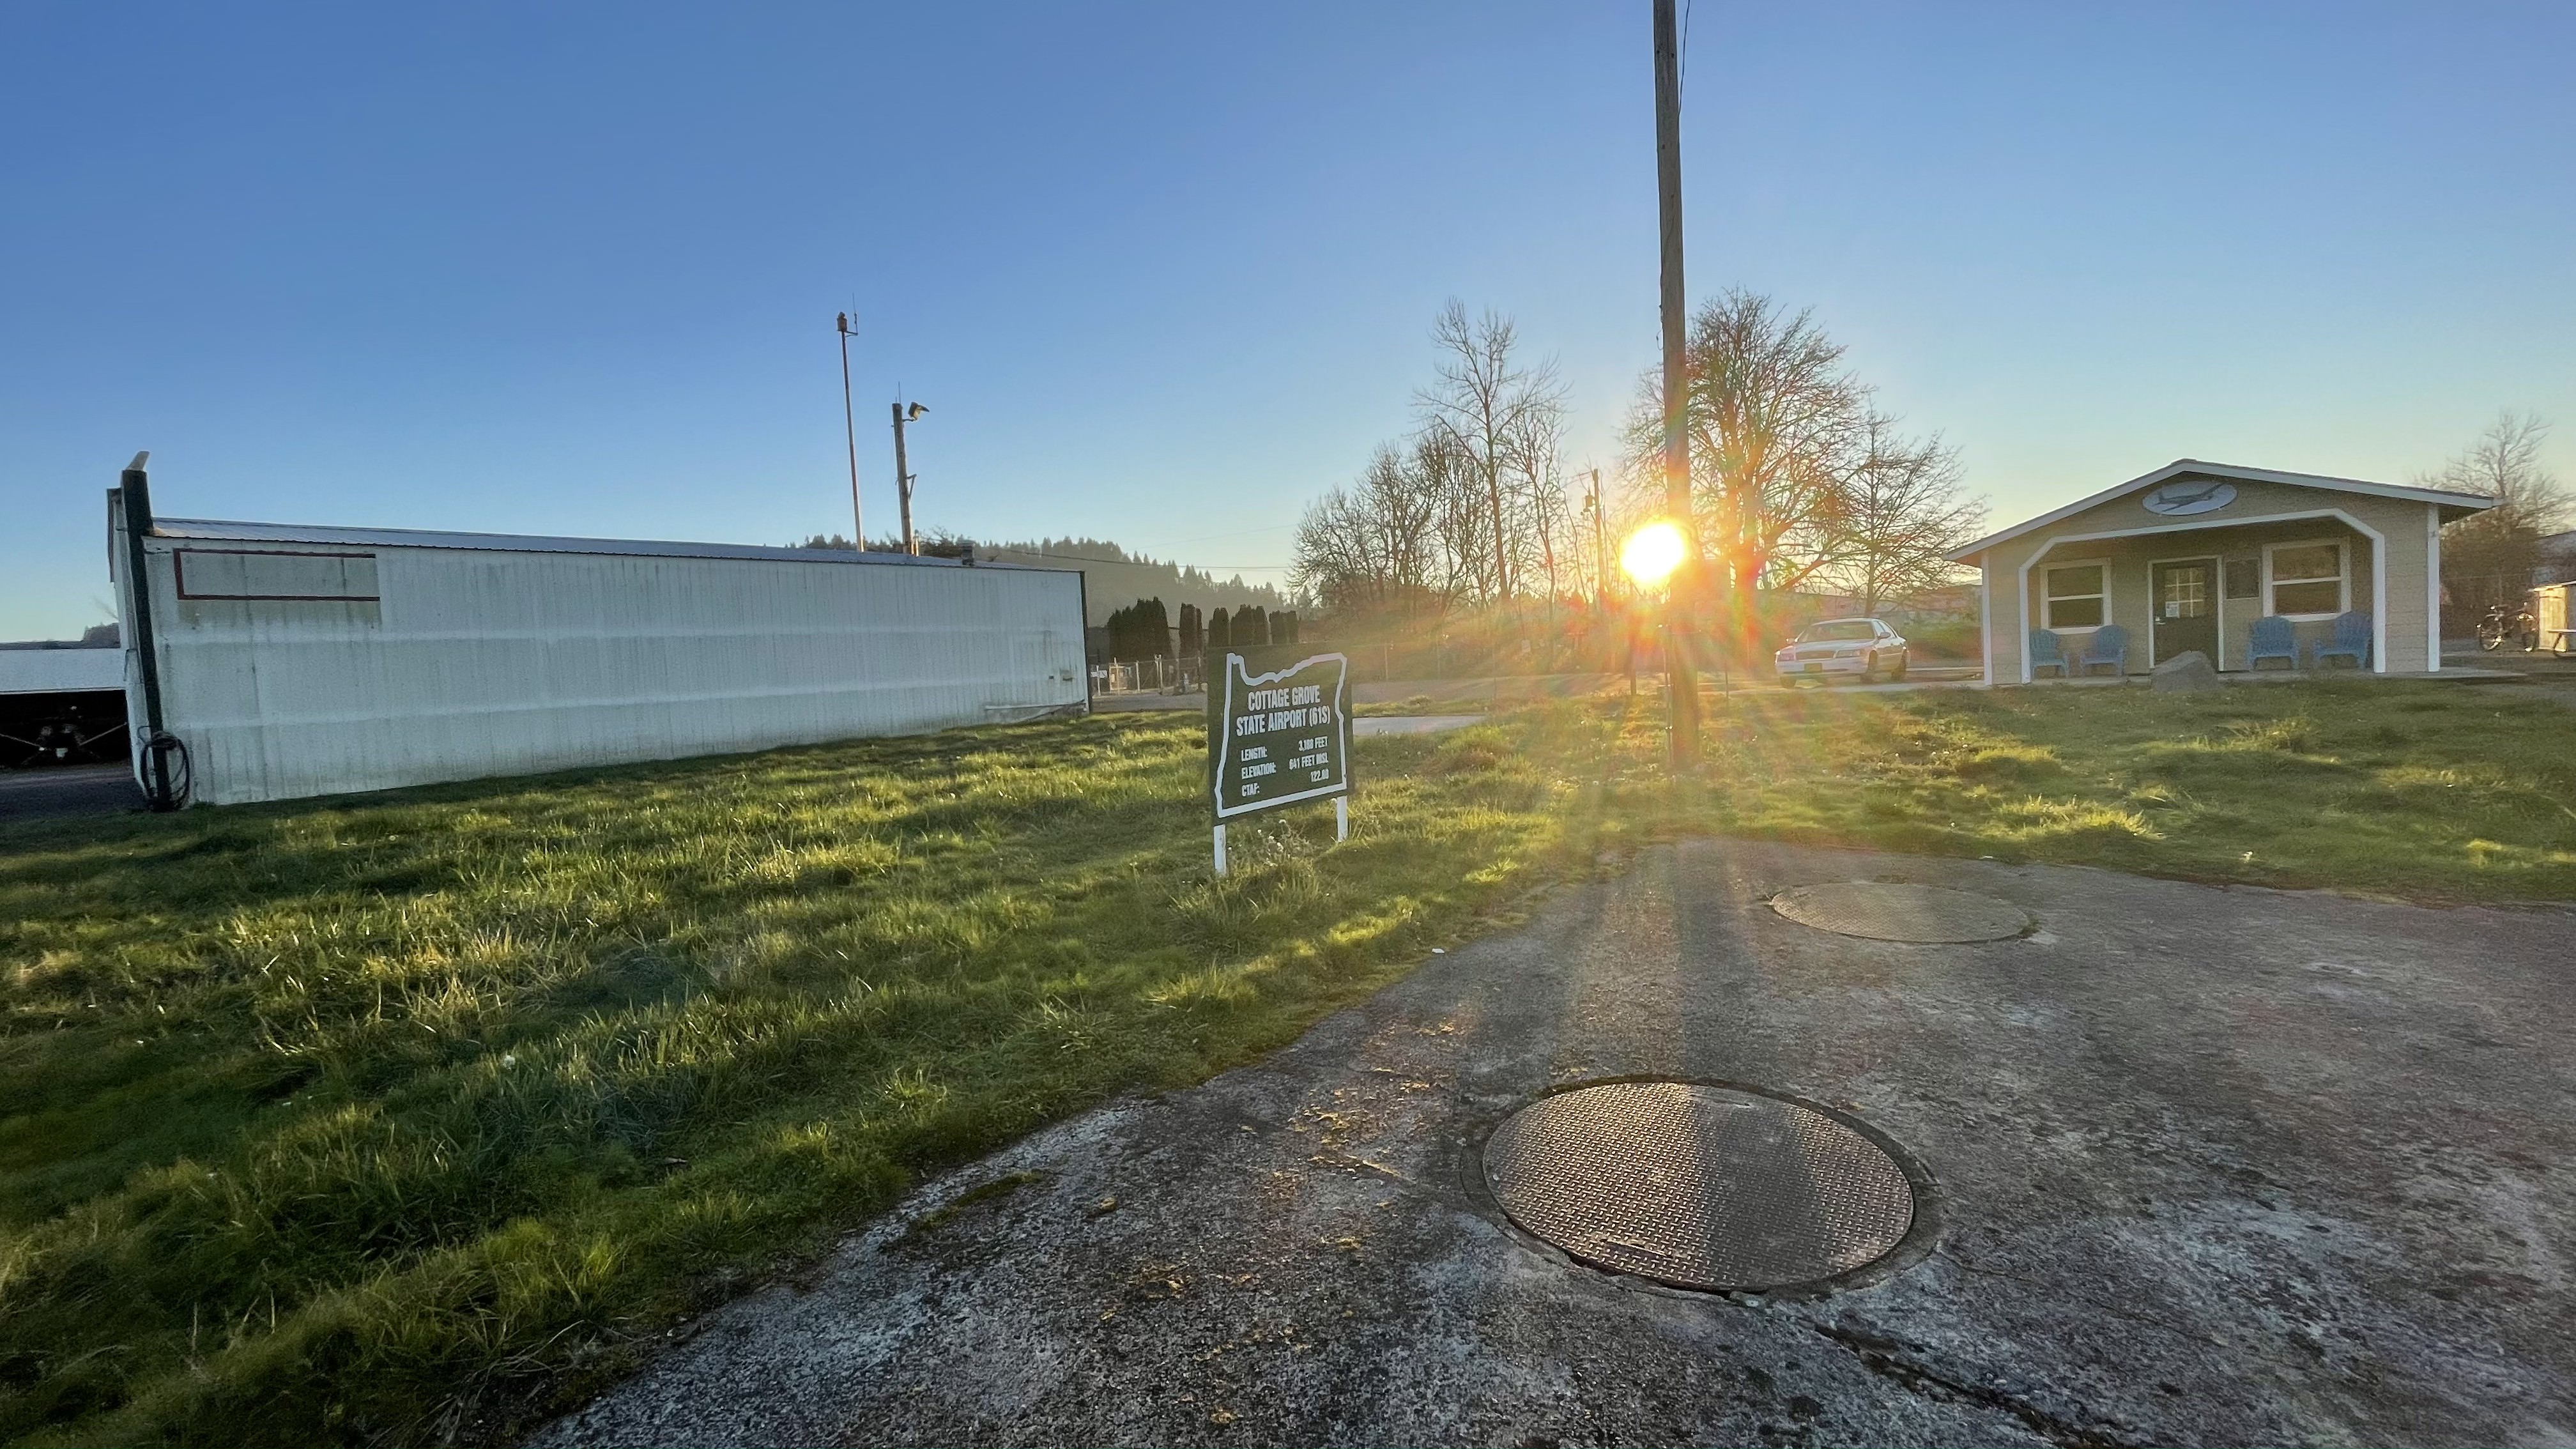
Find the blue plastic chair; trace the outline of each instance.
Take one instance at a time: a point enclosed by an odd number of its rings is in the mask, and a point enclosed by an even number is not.
[[[2356,610],[2340,614],[2333,620],[2331,641],[2318,644],[2313,650],[2312,659],[2317,668],[2321,668],[2329,657],[2350,657],[2356,669],[2368,669],[2372,644],[2373,622],[2370,612]]]
[[[2266,659],[2283,660],[2292,671],[2298,669],[2298,654],[2294,628],[2288,619],[2278,616],[2265,616],[2253,621],[2247,663],[2248,669],[2259,669]]]
[[[2037,629],[2030,632],[2030,671],[2034,678],[2041,669],[2055,668],[2062,678],[2071,672],[2059,636],[2051,630]]]
[[[2078,674],[2089,673],[2096,665],[2110,664],[2115,674],[2125,674],[2126,632],[2122,626],[2104,625],[2094,631],[2083,647],[2077,668]]]

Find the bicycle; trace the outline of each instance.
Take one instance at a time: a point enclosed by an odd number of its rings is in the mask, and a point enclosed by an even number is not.
[[[2476,637],[2481,651],[2493,653],[2500,649],[2509,637],[2519,638],[2522,653],[2537,652],[2539,633],[2536,619],[2527,605],[2509,613],[2505,604],[2491,605],[2476,627]],[[2563,658],[2567,645],[2562,637],[2558,649]]]

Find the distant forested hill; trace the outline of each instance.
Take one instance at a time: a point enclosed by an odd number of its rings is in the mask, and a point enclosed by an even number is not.
[[[1084,574],[1088,625],[1102,625],[1111,612],[1141,598],[1160,598],[1174,619],[1183,603],[1198,605],[1203,612],[1252,604],[1267,611],[1289,608],[1285,595],[1271,585],[1249,583],[1238,574],[1222,581],[1203,570],[1128,552],[1111,541],[1086,538],[1050,538],[1033,541],[974,544],[977,558],[1040,567],[1078,570]],[[923,552],[954,556],[966,540],[945,535],[923,536]],[[800,542],[800,546],[849,548],[846,535],[817,535]],[[894,540],[870,540],[869,549],[893,551],[900,546]]]
[[[1083,537],[983,545],[978,556],[1041,567],[1080,569],[1085,575],[1088,625],[1102,624],[1110,612],[1142,598],[1159,597],[1175,619],[1183,602],[1198,605],[1204,612],[1218,606],[1231,608],[1249,604],[1271,611],[1288,607],[1284,596],[1274,586],[1250,584],[1239,575],[1222,581],[1202,570],[1131,553],[1111,542]]]

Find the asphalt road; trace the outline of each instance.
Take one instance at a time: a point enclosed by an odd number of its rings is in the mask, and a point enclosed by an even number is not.
[[[143,808],[144,801],[127,764],[0,770],[0,821],[58,816],[107,814]]]
[[[2432,909],[2039,868],[1709,841],[1650,852],[1614,878],[1556,893],[1526,928],[1447,954],[1267,1060],[1190,1090],[1109,1105],[935,1183],[798,1280],[762,1290],[692,1324],[636,1378],[539,1436],[547,1444],[1729,1444],[2566,1443],[2576,1438],[2576,998],[2570,910]],[[1504,1116],[1553,1086],[1638,1072],[1749,1084],[1846,1110],[1903,1145],[1937,1180],[1929,1253],[1874,1285],[1803,1302],[1684,1293],[1581,1267],[1510,1226],[1479,1186],[1481,1144]],[[1885,878],[1983,892],[2026,907],[2038,924],[2027,937],[1972,945],[1902,945],[1837,936],[1780,918],[1766,898],[1794,884]]]

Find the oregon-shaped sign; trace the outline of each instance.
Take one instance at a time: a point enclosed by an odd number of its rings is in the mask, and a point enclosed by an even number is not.
[[[1349,666],[1345,655],[1288,645],[1211,651],[1209,702],[1209,783],[1216,821],[1294,803],[1346,795],[1350,788]]]

